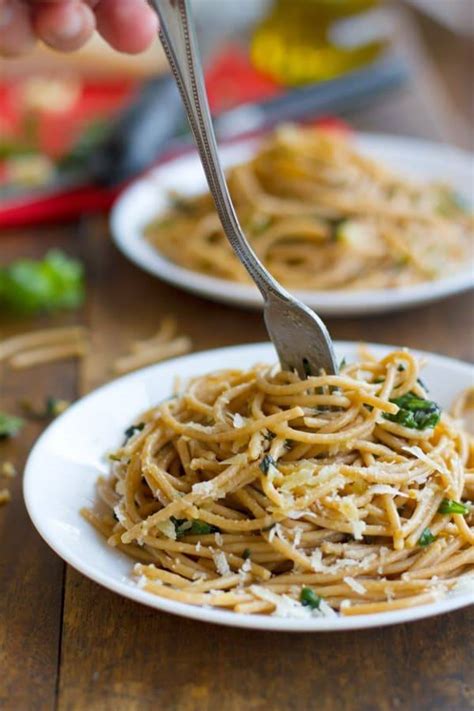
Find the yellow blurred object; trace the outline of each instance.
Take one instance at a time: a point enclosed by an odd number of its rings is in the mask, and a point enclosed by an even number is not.
[[[278,82],[289,85],[295,85],[330,79],[370,62],[377,57],[385,45],[384,40],[376,38],[355,45],[342,43],[335,39],[335,30],[340,23],[349,23],[351,17],[376,8],[379,4],[379,0],[276,0],[269,15],[256,29],[252,40],[251,55],[255,67],[269,75]],[[358,18],[359,22],[363,20],[363,16]]]
[[[55,166],[52,160],[45,155],[37,154],[26,154],[9,158],[6,162],[5,170],[8,183],[12,185],[26,187],[38,187],[48,184],[52,179],[55,173]]]
[[[40,111],[45,111],[55,113],[60,113],[70,111],[78,100],[81,92],[81,83],[77,77],[41,76],[33,76],[20,84],[19,91],[19,99],[25,110]]]

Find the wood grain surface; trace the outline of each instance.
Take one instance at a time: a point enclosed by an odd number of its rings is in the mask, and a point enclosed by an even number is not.
[[[10,483],[12,502],[0,509],[0,708],[6,711],[70,711],[162,711],[310,711],[468,711],[474,708],[473,607],[441,617],[390,628],[331,634],[282,634],[230,629],[191,621],[151,610],[106,591],[67,566],[43,543],[27,519],[19,476]],[[193,338],[196,350],[266,339],[261,314],[207,302],[161,283],[130,265],[112,246],[104,219],[85,216],[80,225],[31,230],[1,235],[0,252],[2,264],[20,255],[39,255],[52,245],[79,256],[86,264],[89,300],[81,312],[20,322],[0,314],[1,336],[48,324],[84,323],[91,330],[92,354],[80,367],[74,363],[57,364],[14,374],[4,368],[0,372],[1,409],[13,411],[22,396],[39,400],[48,394],[71,400],[111,377],[110,364],[131,339],[152,334],[163,314],[175,314],[182,330]],[[327,321],[334,338],[403,344],[469,360],[474,358],[472,325],[473,297],[468,294],[402,313]],[[461,134],[454,136],[452,124],[431,118],[431,106],[453,101],[438,65],[430,64],[430,76],[436,76],[436,90],[417,92],[417,83],[353,117],[355,125],[365,129],[411,134],[465,143]],[[30,448],[41,429],[39,423],[29,423],[20,437],[0,445],[0,461],[12,460],[20,471]],[[466,120],[463,104],[456,101],[455,110]],[[443,35],[445,44],[451,41],[454,53],[458,42]],[[418,43],[415,54],[423,53]]]

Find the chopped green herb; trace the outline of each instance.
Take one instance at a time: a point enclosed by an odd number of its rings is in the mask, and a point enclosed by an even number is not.
[[[311,588],[307,587],[302,587],[300,594],[300,600],[302,605],[310,607],[312,609],[319,609],[322,599],[323,598],[316,593]]]
[[[250,558],[251,556],[251,551],[249,548],[245,548],[242,555],[243,559],[246,560]]]
[[[13,437],[20,431],[24,424],[22,419],[18,417],[10,415],[4,412],[0,412],[0,439]]]
[[[422,547],[425,547],[436,541],[437,537],[436,536],[432,534],[431,530],[427,527],[423,531],[418,541],[418,545]]]
[[[140,423],[133,425],[126,429],[124,435],[125,433],[126,440],[130,439],[134,434],[143,430],[145,426],[145,422],[140,422]]]
[[[111,461],[121,461],[121,457],[118,455],[114,453],[109,453],[108,455],[108,459]]]
[[[84,297],[83,268],[80,262],[68,257],[58,250],[54,250],[47,253],[43,260],[20,259],[15,261],[8,266],[0,269],[0,303],[13,310],[32,313],[38,311],[65,308],[77,308],[82,302]]]
[[[206,535],[214,533],[219,533],[220,529],[217,527],[197,519],[192,520],[186,519],[177,519],[172,516],[171,520],[175,527],[176,535],[179,538],[185,535]]]
[[[438,512],[442,514],[455,514],[468,515],[471,511],[470,507],[460,502],[453,500],[447,499],[443,499],[439,507]]]
[[[339,364],[339,369],[340,371],[344,369],[346,367],[347,363],[346,359],[347,358],[343,357]]]
[[[398,398],[394,398],[389,400],[400,408],[398,412],[394,415],[385,413],[384,418],[408,428],[422,430],[436,426],[440,419],[441,411],[439,407],[435,402],[417,397],[414,393],[410,392]]]
[[[307,358],[303,358],[302,363],[303,361],[303,369],[306,377],[310,377],[312,374],[311,368],[309,362]]]
[[[276,466],[276,462],[272,456],[267,454],[263,458],[259,465],[260,470],[261,470],[264,475],[267,475],[271,466]]]

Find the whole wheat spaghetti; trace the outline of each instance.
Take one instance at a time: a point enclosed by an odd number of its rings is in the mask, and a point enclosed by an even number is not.
[[[360,154],[347,138],[328,132],[286,126],[278,130],[263,143],[253,159],[230,169],[228,176],[229,187],[244,231],[258,256],[278,280],[287,287],[306,290],[369,289],[399,287],[440,278],[460,270],[473,256],[473,221],[449,187],[436,184],[420,185],[391,172],[378,162]],[[174,196],[171,208],[146,228],[146,238],[168,259],[190,270],[233,281],[248,283],[250,278],[235,256],[222,230],[209,193],[195,197]]]
[[[235,612],[298,616],[375,613],[429,603],[470,579],[474,568],[474,517],[472,504],[474,452],[473,439],[463,430],[461,421],[439,411],[419,379],[419,362],[407,351],[394,351],[379,361],[372,359],[342,367],[340,375],[311,376],[302,381],[296,374],[260,364],[249,370],[224,370],[192,379],[181,393],[144,413],[126,432],[124,444],[111,455],[111,475],[97,483],[103,510],[83,512],[110,543],[138,560],[133,572],[139,585],[156,595],[191,604],[226,608]]]

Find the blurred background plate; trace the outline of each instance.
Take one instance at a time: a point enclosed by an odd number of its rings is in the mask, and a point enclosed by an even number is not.
[[[253,308],[261,308],[261,296],[255,287],[232,282],[191,271],[170,262],[145,240],[143,233],[145,226],[167,207],[169,191],[178,191],[190,196],[206,190],[205,178],[197,155],[192,154],[172,161],[156,169],[127,188],[116,203],[111,216],[111,230],[115,243],[125,256],[144,270],[178,287],[218,301]],[[360,133],[355,139],[356,147],[400,173],[416,179],[447,182],[470,204],[472,200],[473,168],[470,154],[446,145],[422,141],[417,139],[375,134]],[[299,291],[294,294],[322,315],[341,316],[370,314],[411,307],[466,290],[473,285],[473,266],[469,263],[464,271],[446,278],[399,289],[355,291]],[[253,139],[228,145],[222,148],[221,157],[226,168],[236,163],[249,159],[257,146],[257,141]]]

